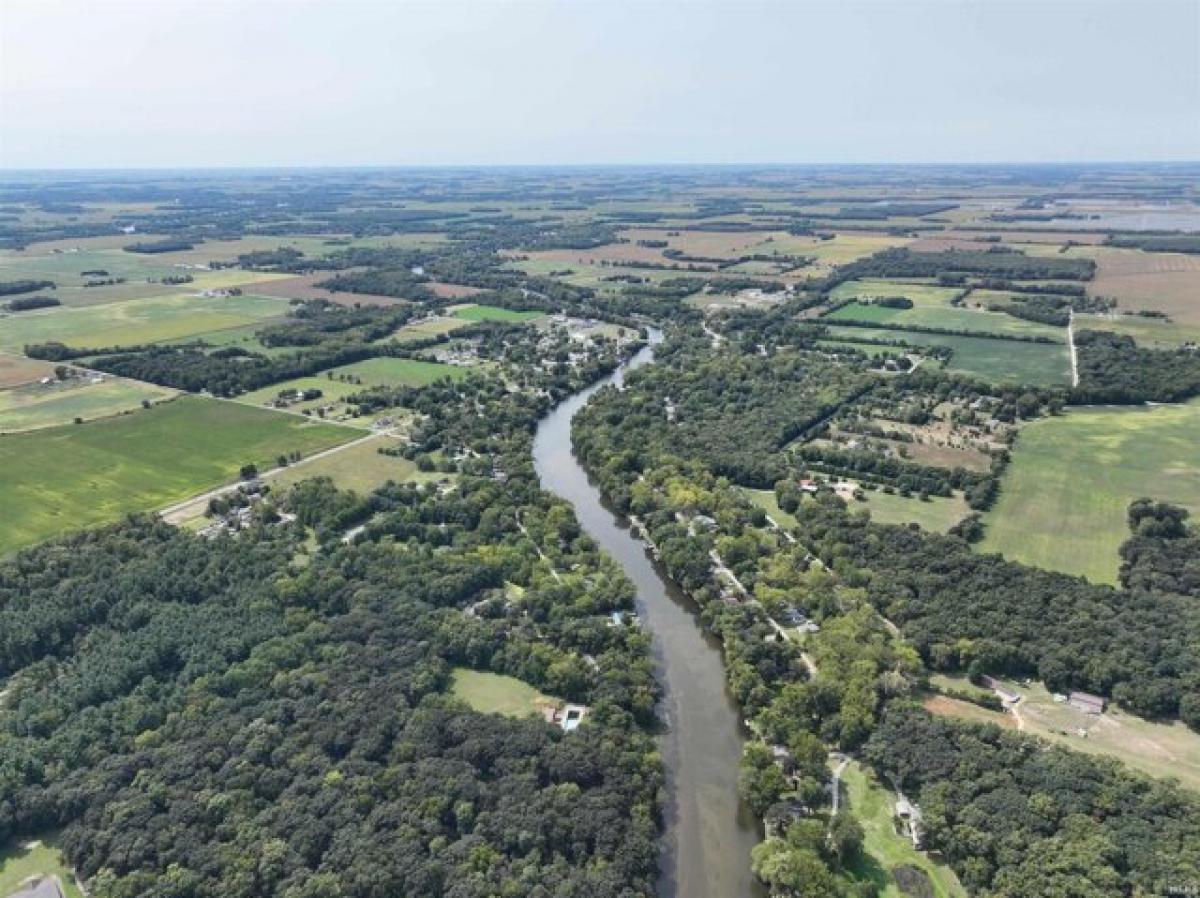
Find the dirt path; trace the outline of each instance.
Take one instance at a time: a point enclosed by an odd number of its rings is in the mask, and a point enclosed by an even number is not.
[[[839,762],[832,774],[831,787],[832,792],[831,819],[830,824],[832,827],[832,819],[838,815],[840,804],[840,783],[843,772],[852,759],[848,756],[835,752],[830,756]]]
[[[202,510],[210,500],[237,490],[242,482],[241,481],[220,486],[158,510],[158,514],[167,523],[178,524],[189,518],[194,517],[198,510]],[[382,434],[370,433],[356,439],[315,453],[287,466],[278,466],[260,474],[259,479],[267,480],[282,471],[293,469],[337,453],[370,440],[380,438]]]

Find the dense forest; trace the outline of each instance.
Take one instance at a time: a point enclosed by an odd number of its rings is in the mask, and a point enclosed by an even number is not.
[[[1083,330],[1075,333],[1078,361],[1079,382],[1072,392],[1072,401],[1082,404],[1134,404],[1148,401],[1165,402],[1179,402],[1200,394],[1200,350],[1186,347],[1172,350],[1158,350],[1139,347],[1131,337],[1100,331]]]
[[[1178,506],[1146,499],[1139,499],[1130,505],[1127,515],[1132,535],[1120,548],[1121,561],[1120,578],[1124,588],[1157,590],[1200,598],[1200,533],[1187,523],[1189,515],[1187,510]]]

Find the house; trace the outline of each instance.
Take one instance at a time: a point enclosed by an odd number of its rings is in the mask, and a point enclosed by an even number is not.
[[[816,482],[810,479],[804,479],[799,482],[800,489],[805,492],[811,493],[815,493],[819,490]]]
[[[1104,712],[1106,705],[1106,700],[1102,697],[1083,692],[1073,691],[1068,695],[1068,704],[1075,709],[1088,714],[1098,715]]]
[[[912,841],[914,848],[920,849],[923,837],[921,826],[922,815],[919,806],[910,802],[907,798],[900,796],[895,805],[895,816],[899,822],[902,832],[908,836]]]

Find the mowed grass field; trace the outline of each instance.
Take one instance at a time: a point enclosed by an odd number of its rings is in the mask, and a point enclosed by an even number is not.
[[[864,830],[863,855],[850,870],[859,878],[873,881],[881,898],[903,898],[915,895],[937,898],[965,898],[966,893],[951,869],[932,860],[927,853],[916,850],[908,838],[896,832],[893,817],[895,797],[856,761],[851,761],[841,775],[845,804]],[[928,889],[921,891],[903,891],[897,882],[895,873],[898,868],[915,868],[912,878],[927,881]]]
[[[394,340],[401,343],[413,342],[450,333],[469,325],[469,321],[460,317],[449,317],[437,316],[404,325],[395,333],[378,341],[383,342]]]
[[[950,308],[950,302],[962,292],[962,288],[940,286],[935,284],[917,283],[871,279],[862,279],[839,284],[830,294],[830,299],[836,302],[856,298],[904,297],[912,300],[915,307]]]
[[[96,347],[125,346],[174,340],[208,332],[247,325],[284,315],[288,307],[287,300],[247,295],[232,297],[206,297],[171,294],[81,308],[55,308],[44,311],[19,313],[0,319],[0,348],[19,353],[26,344],[55,341],[76,347]]]
[[[966,516],[971,511],[962,496],[957,493],[950,497],[930,497],[926,502],[917,497],[907,497],[875,491],[865,491],[865,502],[852,501],[848,504],[851,510],[866,507],[873,521],[882,524],[903,524],[916,523],[923,529],[934,532],[944,533]]]
[[[973,376],[991,382],[1050,386],[1070,384],[1070,360],[1067,345],[1057,343],[1036,343],[1012,340],[957,336],[887,329],[829,326],[832,338],[850,341],[869,338],[899,340],[915,347],[929,347],[942,346],[951,349],[953,354],[946,366],[947,370]]]
[[[37,383],[0,391],[0,433],[28,430],[71,423],[77,418],[89,421],[138,408],[143,401],[157,402],[175,395],[177,391],[142,382],[106,377],[102,383],[91,383],[84,378],[44,385]]]
[[[455,317],[469,321],[492,321],[515,322],[527,321],[543,317],[545,312],[530,310],[513,310],[501,307],[485,305],[470,304],[454,308],[452,312]]]
[[[378,449],[400,445],[396,439],[382,434],[312,461],[290,466],[272,475],[269,480],[273,489],[287,488],[303,480],[315,477],[329,477],[338,487],[365,495],[389,481],[398,482],[436,480],[452,475],[430,472],[419,472],[415,463],[402,457],[382,454]]]
[[[361,381],[363,386],[404,386],[417,387],[427,385],[443,378],[458,380],[465,378],[469,372],[464,368],[443,363],[391,357],[377,357],[337,368],[331,370],[335,379],[342,375],[351,376]]]
[[[1186,343],[1200,343],[1200,324],[1183,324],[1173,321],[1129,315],[1106,315],[1078,314],[1074,318],[1076,331],[1088,329],[1108,331],[1132,337],[1141,346],[1154,349],[1174,349]]]
[[[30,847],[15,845],[0,853],[0,895],[6,896],[17,891],[27,879],[33,876],[57,876],[61,882],[66,898],[83,898],[82,892],[77,885],[71,871],[65,864],[60,849],[42,840],[33,840]]]
[[[71,425],[0,437],[0,524],[0,555],[68,531],[119,519],[124,513],[157,508],[235,479],[241,466],[250,462],[263,469],[273,466],[278,455],[297,451],[304,455],[345,442],[357,435],[355,430],[214,399],[185,396],[149,409],[80,425]]]
[[[1186,404],[1156,407],[1071,409],[1064,415],[1038,420],[1022,429],[994,509],[985,514],[986,536],[978,548],[1040,567],[1083,576],[1100,583],[1116,583],[1119,564],[1118,549],[1128,536],[1126,509],[1131,500],[1145,495],[1187,507],[1196,516],[1200,509],[1200,400]]]
[[[512,717],[526,717],[538,714],[541,706],[558,704],[557,700],[543,694],[527,683],[516,678],[467,668],[457,667],[452,670],[452,694],[469,705],[473,709],[482,713],[494,713]]]

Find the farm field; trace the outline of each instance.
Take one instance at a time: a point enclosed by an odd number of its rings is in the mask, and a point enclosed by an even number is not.
[[[966,893],[952,870],[932,859],[927,853],[915,850],[910,839],[896,832],[893,820],[894,794],[881,784],[856,761],[850,761],[842,775],[845,803],[864,829],[863,856],[852,869],[855,874],[874,883],[880,898],[902,898],[919,895],[934,898],[965,898]],[[908,888],[902,889],[897,880],[897,870]],[[913,887],[910,880],[916,880],[920,885]]]
[[[820,276],[832,268],[863,258],[885,249],[906,245],[911,242],[911,238],[860,234],[836,234],[832,239],[824,240],[815,237],[795,236],[780,232],[761,242],[749,245],[744,249],[743,254],[781,254],[807,257],[815,260],[812,266],[801,270],[800,274]]]
[[[1022,429],[995,507],[985,515],[986,533],[979,550],[1000,553],[1017,561],[1088,578],[1099,583],[1116,583],[1119,563],[1118,548],[1127,537],[1126,510],[1131,500],[1145,495],[1189,508],[1195,516],[1200,508],[1200,400],[1186,404],[1153,407],[1072,409],[1063,415],[1034,421]]]
[[[0,390],[37,381],[46,376],[53,376],[55,365],[49,362],[31,359],[21,355],[0,352]]]
[[[219,400],[185,396],[146,410],[76,426],[71,425],[0,437],[0,501],[7,513],[0,517],[0,555],[64,532],[115,520],[125,513],[159,507],[237,478],[241,465],[251,463],[263,468],[273,467],[277,456],[295,451],[306,455],[353,438],[355,430]]]
[[[1065,344],[1052,344],[988,338],[956,336],[897,330],[830,326],[831,337],[851,341],[864,338],[901,340],[915,347],[943,346],[951,349],[953,354],[946,366],[947,370],[973,376],[996,383],[1017,383],[1046,386],[1070,384],[1069,352]]]
[[[0,391],[0,434],[72,423],[77,418],[89,421],[138,408],[145,401],[154,403],[175,395],[177,391],[147,383],[106,376],[102,383],[90,383],[86,379],[74,378],[66,382],[57,381],[47,385],[33,384]]]
[[[1135,249],[1087,246],[1070,248],[1068,256],[1094,258],[1097,263],[1096,277],[1087,286],[1089,294],[1117,298],[1119,311],[1155,310],[1163,312],[1179,324],[1200,327],[1200,256],[1175,253],[1150,253]]]
[[[467,668],[457,667],[452,670],[452,694],[478,712],[500,714],[512,717],[527,717],[537,715],[540,707],[560,704],[557,700],[541,693],[532,686],[516,678]]]
[[[83,898],[83,894],[76,883],[73,874],[64,862],[60,851],[51,840],[32,840],[24,845],[15,845],[0,853],[0,895],[6,896],[18,890],[26,880],[33,876],[57,877],[67,898]]]
[[[46,311],[28,312],[6,318],[0,326],[0,348],[18,352],[27,344],[56,341],[75,347],[97,347],[124,346],[180,339],[207,332],[247,325],[284,315],[287,309],[286,300],[248,295],[235,297],[204,297],[184,295],[162,295],[154,297],[80,308],[57,308]]]
[[[1200,343],[1200,324],[1186,325],[1172,321],[1129,315],[1106,315],[1076,314],[1075,319],[1075,330],[1090,329],[1108,331],[1132,337],[1141,346],[1154,349],[1172,349],[1187,343]]]
[[[916,306],[910,309],[902,309],[853,303],[838,309],[823,317],[821,321],[860,321],[901,328],[907,326],[935,328],[1027,337],[1032,336],[1045,337],[1057,342],[1066,342],[1066,329],[1017,318],[1003,313],[945,307]]]
[[[470,304],[453,308],[452,312],[454,316],[471,322],[489,321],[522,322],[544,317],[544,312],[534,310],[520,311],[494,306]]]
[[[377,342],[384,342],[394,340],[401,343],[413,342],[449,333],[466,326],[471,323],[463,318],[437,316],[404,325],[392,335]]]

